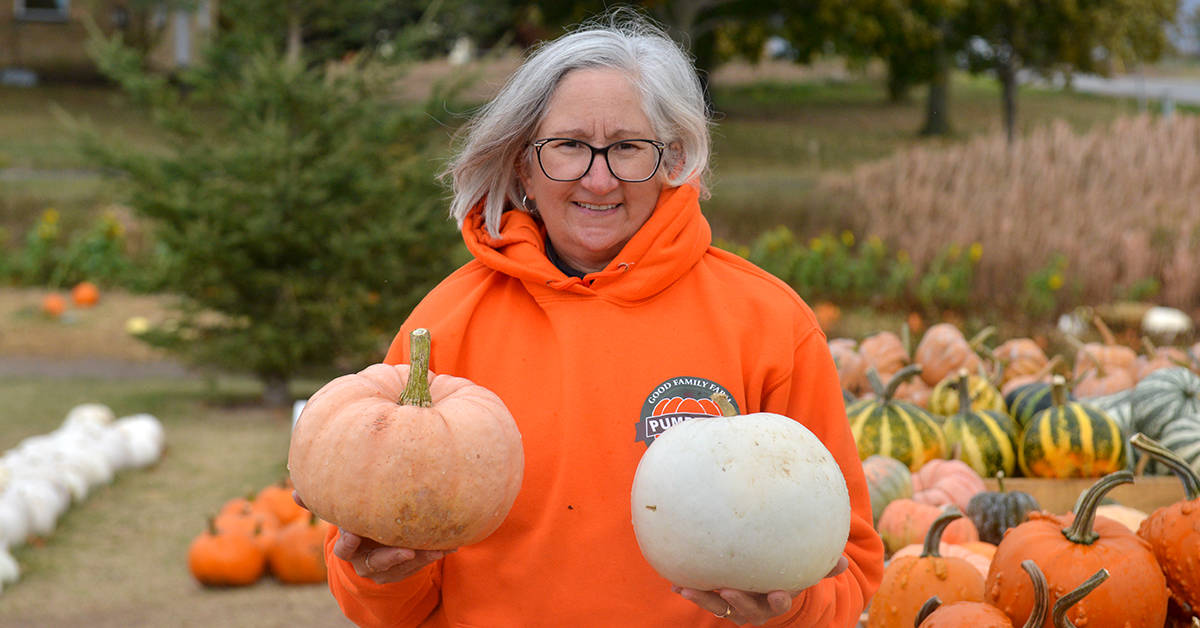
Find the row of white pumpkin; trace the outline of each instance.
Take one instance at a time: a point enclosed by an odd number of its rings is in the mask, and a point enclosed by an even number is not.
[[[143,413],[117,418],[108,406],[97,403],[86,403],[72,408],[60,427],[50,433],[28,437],[0,457],[0,590],[20,576],[18,565],[9,549],[25,543],[31,537],[46,537],[53,533],[59,519],[72,504],[84,500],[95,486],[111,483],[116,473],[124,470],[145,467],[159,460],[165,447],[165,434],[161,422],[152,415]]]

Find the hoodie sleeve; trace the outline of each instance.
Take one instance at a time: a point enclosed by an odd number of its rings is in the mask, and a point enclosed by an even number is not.
[[[884,565],[884,548],[881,538],[873,526],[869,495],[857,448],[849,427],[836,369],[823,334],[814,327],[799,343],[794,354],[794,364],[790,375],[765,393],[761,410],[785,415],[800,421],[820,438],[836,459],[846,481],[850,497],[852,514],[848,541],[844,553],[849,563],[848,569],[837,577],[825,579],[801,593],[794,599],[791,612],[765,624],[769,626],[813,626],[852,627],[856,625],[867,603],[880,584]]]
[[[333,548],[338,532],[334,527],[326,538],[325,547],[325,557],[328,568],[328,584],[333,595],[345,616],[360,627],[418,627],[437,607],[440,601],[441,561],[437,561],[401,582],[380,585],[369,579],[358,576],[351,564],[333,555]]]

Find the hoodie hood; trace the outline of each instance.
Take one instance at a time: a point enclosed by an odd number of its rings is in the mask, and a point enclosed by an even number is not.
[[[463,221],[462,234],[469,251],[484,266],[521,280],[535,297],[548,296],[559,293],[599,296],[620,301],[637,301],[652,297],[670,285],[695,265],[711,245],[711,229],[700,211],[697,187],[691,185],[663,189],[652,215],[604,269],[581,278],[569,277],[556,268],[546,255],[544,226],[536,218],[523,211],[508,211],[502,214],[499,237],[490,237],[484,223],[481,201]]]

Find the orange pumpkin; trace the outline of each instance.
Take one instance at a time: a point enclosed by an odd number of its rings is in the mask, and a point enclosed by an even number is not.
[[[1130,388],[1135,384],[1135,366],[1137,354],[1132,348],[1119,344],[1107,326],[1099,316],[1095,314],[1093,321],[1102,336],[1102,343],[1080,343],[1071,336],[1065,336],[1077,345],[1073,374],[1074,385],[1073,392],[1078,397],[1102,396]]]
[[[960,558],[970,563],[979,571],[981,576],[986,577],[990,564],[990,558],[976,552],[967,549],[966,545],[979,542],[969,542],[962,544],[948,543],[943,540],[939,546],[939,554],[945,557],[951,557]],[[923,544],[914,543],[903,547],[891,555],[891,560],[908,556],[919,556],[923,551]]]
[[[51,293],[44,296],[41,303],[41,311],[48,317],[57,319],[65,312],[67,304],[65,299],[60,295],[56,293]]]
[[[1200,564],[1196,559],[1200,554],[1200,476],[1179,456],[1139,432],[1130,439],[1133,446],[1169,467],[1180,478],[1185,490],[1185,499],[1168,506],[1157,508],[1141,524],[1136,534],[1148,542],[1164,573],[1169,588],[1176,602],[1187,606],[1200,616]]]
[[[303,518],[310,514],[306,509],[298,504],[293,497],[293,490],[290,480],[284,478],[277,483],[264,487],[258,492],[253,501],[255,507],[269,512],[277,518],[281,525],[285,525],[297,519]]]
[[[222,533],[241,534],[252,539],[265,551],[269,548],[281,524],[274,514],[262,507],[244,498],[235,498],[225,503],[214,519],[214,527]]]
[[[859,344],[859,352],[865,359],[868,367],[874,367],[883,380],[887,380],[910,362],[908,351],[903,340],[896,333],[884,331],[866,337]]]
[[[280,530],[267,553],[267,563],[272,574],[281,582],[289,584],[312,584],[325,582],[327,577],[327,569],[324,557],[324,547],[330,524],[310,514],[309,516],[292,521]]]
[[[888,552],[893,553],[908,545],[921,542],[927,535],[932,525],[943,512],[943,507],[919,503],[907,498],[892,500],[884,509],[876,526]],[[964,517],[949,523],[948,527],[940,534],[946,542],[955,544],[975,541],[979,540],[977,530],[971,520]]]
[[[77,306],[83,308],[88,308],[97,304],[100,297],[100,292],[96,285],[88,281],[82,281],[74,286],[71,292],[72,302]]]
[[[959,628],[966,626],[973,628],[1012,628],[1013,624],[1007,615],[995,607],[982,602],[964,601],[943,605],[938,597],[933,597],[926,602],[918,613],[917,621],[918,628]],[[1048,613],[1049,607],[1046,579],[1036,564],[1030,560],[1024,560],[1020,566],[1028,573],[1035,596],[1035,604],[1033,612],[1022,628],[1036,628],[1043,624]]]
[[[855,341],[848,338],[835,338],[830,340],[828,344],[836,366],[842,388],[847,390],[856,395],[860,394],[869,387],[866,373],[868,366],[866,359],[858,352]]]
[[[930,527],[920,557],[907,556],[892,560],[885,569],[880,586],[872,600],[868,614],[868,628],[884,628],[913,626],[919,612],[926,600],[933,596],[947,602],[970,601],[981,602],[984,598],[984,580],[976,568],[964,559],[940,556],[939,549],[942,533],[950,523],[962,517],[959,512],[949,511],[941,514]]]
[[[980,475],[966,463],[960,460],[933,459],[927,462],[912,475],[913,491],[913,499],[918,502],[940,506],[952,504],[958,507],[960,511],[966,512],[971,499],[977,494],[986,490],[986,485]]]
[[[1155,346],[1147,336],[1142,338],[1145,351],[1144,355],[1139,355],[1135,361],[1135,377],[1138,381],[1153,372],[1160,369],[1181,366],[1186,368],[1190,367],[1192,360],[1184,350],[1177,347],[1168,346],[1164,347]]]
[[[1071,611],[1072,618],[1082,622],[1085,617],[1089,626],[1116,626],[1126,628],[1162,628],[1166,616],[1168,595],[1165,579],[1148,543],[1117,522],[1094,515],[1102,497],[1115,486],[1133,481],[1132,472],[1122,470],[1102,477],[1082,494],[1076,504],[1077,513],[1057,516],[1047,512],[1030,513],[1026,522],[1008,530],[997,548],[987,579],[987,601],[1004,610],[1014,622],[1023,622],[1032,611],[1034,600],[1032,589],[1018,573],[1020,561],[1033,559],[1045,574],[1053,599],[1075,588],[1102,568],[1108,568],[1112,581],[1097,589]]]
[[[1006,384],[1015,378],[1032,376],[1041,372],[1050,360],[1040,345],[1031,338],[1014,338],[1005,341],[992,350],[993,357],[1000,363],[1002,370],[1001,380],[1002,384]]]
[[[386,545],[415,549],[450,549],[482,540],[503,523],[520,489],[524,462],[520,432],[503,402],[492,392],[465,379],[428,371],[430,338],[427,330],[419,329],[411,333],[412,366],[377,364],[327,383],[310,398],[293,428],[288,465],[295,489],[311,512],[340,528]]]
[[[925,333],[913,353],[913,361],[922,366],[921,376],[924,382],[930,386],[936,385],[948,375],[961,369],[965,369],[969,372],[976,372],[982,362],[971,343],[964,336],[957,326],[949,323],[939,323],[930,327]]]
[[[265,550],[252,539],[244,534],[221,532],[210,518],[208,527],[191,542],[187,555],[189,571],[202,584],[208,586],[242,586],[254,583],[263,575],[265,568]]]

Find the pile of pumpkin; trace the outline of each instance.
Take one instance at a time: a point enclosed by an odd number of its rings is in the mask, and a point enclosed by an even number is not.
[[[320,519],[294,501],[291,481],[286,479],[262,488],[253,495],[228,499],[190,544],[187,555],[189,571],[200,584],[212,587],[249,586],[269,574],[282,584],[316,584],[325,582],[327,573],[324,557],[324,543],[330,524]]]
[[[984,490],[982,479],[960,460],[933,461],[909,477],[903,463],[877,455],[865,461],[878,528],[890,554],[880,589],[869,603],[867,628],[903,626],[1056,626],[1125,627],[1200,626],[1200,476],[1182,458],[1140,433],[1131,439],[1134,447],[1175,473],[1182,481],[1186,499],[1132,519],[1122,506],[1101,505],[1111,488],[1134,481],[1133,473],[1125,468],[1103,476],[1081,494],[1072,513],[1052,513],[1040,510],[1035,497],[1024,492]],[[1044,596],[1046,605],[1054,605],[1057,618],[1037,619],[1034,606]],[[884,489],[912,497],[889,499]]]
[[[954,325],[942,322],[929,328],[911,352],[904,336],[884,331],[857,341],[838,337],[829,343],[844,391],[848,416],[863,460],[876,453],[898,459],[914,471],[933,459],[960,458],[984,478],[1000,473],[1033,477],[1097,477],[1119,469],[1142,466],[1147,474],[1169,474],[1168,468],[1128,448],[1127,439],[1138,431],[1163,444],[1200,471],[1200,378],[1194,369],[1200,367],[1194,356],[1200,348],[1153,347],[1147,340],[1144,354],[1118,343],[1098,316],[1094,321],[1101,334],[1101,342],[1077,342],[1073,364],[1068,366],[1061,356],[1048,357],[1042,346],[1031,338],[1013,338],[991,348],[985,344],[990,328],[969,339]]]

